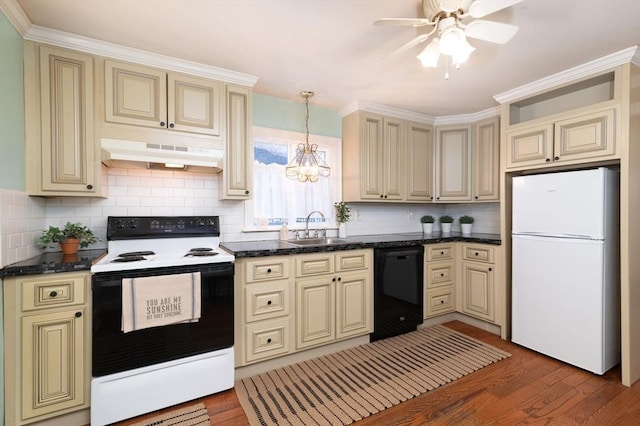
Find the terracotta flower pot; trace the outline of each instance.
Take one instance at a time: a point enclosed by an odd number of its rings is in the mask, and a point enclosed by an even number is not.
[[[64,242],[59,242],[59,244],[63,253],[63,254],[68,255],[77,253],[80,242],[78,239],[73,238],[69,238]]]

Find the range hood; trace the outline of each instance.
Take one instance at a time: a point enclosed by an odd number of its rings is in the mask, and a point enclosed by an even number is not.
[[[121,160],[147,163],[149,167],[152,164],[162,164],[168,167],[173,167],[184,168],[184,166],[195,166],[216,168],[221,171],[222,167],[223,151],[218,149],[214,149],[191,147],[185,147],[134,141],[102,138],[101,141],[101,151],[102,161],[105,165],[110,166],[113,160]]]

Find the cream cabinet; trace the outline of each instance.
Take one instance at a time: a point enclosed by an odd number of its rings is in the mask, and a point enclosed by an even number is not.
[[[432,126],[363,111],[357,111],[343,118],[343,198],[348,201],[413,202],[430,201],[432,197],[433,137]]]
[[[473,167],[472,168],[472,197],[473,201],[495,201],[499,200],[499,173],[500,169],[499,158],[499,132],[500,126],[498,117],[495,117],[474,123],[474,140],[472,150]]]
[[[292,315],[293,310],[291,270],[291,262],[289,256],[275,256],[262,258],[240,259],[236,261],[235,283],[236,288],[235,297],[235,344],[236,366],[240,366],[286,354],[292,351]]]
[[[53,274],[8,278],[4,281],[5,389],[5,424],[23,425],[84,409],[89,406],[91,370],[91,305],[90,301],[91,275],[83,272]]]
[[[373,325],[373,302],[372,251],[367,249],[299,255],[295,256],[295,282],[296,304],[295,310],[296,324],[296,349],[303,349],[328,343],[341,339],[371,333]]]
[[[436,148],[435,155],[436,161],[435,172],[435,200],[440,202],[447,201],[471,201],[471,148],[472,126],[449,126],[436,128]]]
[[[464,313],[481,319],[487,321],[494,322],[495,318],[495,286],[494,282],[495,272],[495,258],[494,247],[485,245],[461,243],[461,280],[462,294],[460,311]]]
[[[101,174],[94,130],[94,59],[91,55],[25,41],[24,46],[25,113],[26,179],[27,192],[31,195],[50,196],[101,196]]]
[[[225,94],[227,113],[227,136],[225,142],[222,177],[219,199],[245,200],[251,197],[253,161],[254,156],[251,132],[251,116],[252,112],[251,89],[246,87],[227,85]]]
[[[175,131],[196,133],[221,138],[224,133],[224,84],[218,81],[170,72],[134,64],[105,60],[105,121],[114,123],[165,129]]]
[[[562,114],[550,121],[543,121],[537,124],[529,126],[516,126],[507,132],[506,136],[507,150],[507,169],[511,170],[533,168],[531,167],[561,164],[571,164],[580,162],[615,158],[616,152],[616,108],[607,107],[603,109],[579,113],[572,113]]]
[[[424,319],[433,317],[447,313],[454,312],[456,307],[455,300],[455,275],[457,262],[456,261],[456,243],[440,243],[442,244],[425,245],[424,286]]]

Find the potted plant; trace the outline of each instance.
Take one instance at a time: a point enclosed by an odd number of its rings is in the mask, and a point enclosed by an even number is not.
[[[450,233],[451,231],[451,227],[454,220],[452,216],[446,215],[442,215],[444,216],[440,216],[439,220],[441,227],[442,233]]]
[[[338,234],[339,238],[347,238],[346,223],[350,220],[351,214],[350,209],[345,202],[341,201],[334,203],[334,205],[336,212],[336,221],[339,225],[338,230]]]
[[[459,218],[459,222],[461,226],[462,232],[465,236],[471,234],[472,226],[474,222],[474,218],[470,216],[466,215],[464,215]]]
[[[67,222],[63,228],[52,226],[45,230],[43,230],[41,235],[38,240],[38,244],[41,248],[52,247],[54,243],[58,243],[61,249],[64,254],[72,254],[76,253],[79,247],[85,248],[98,241],[98,240],[90,229],[80,223],[75,223]]]
[[[422,225],[423,233],[427,235],[431,235],[433,230],[433,224],[435,220],[433,216],[429,215],[425,215],[420,218],[420,221]]]

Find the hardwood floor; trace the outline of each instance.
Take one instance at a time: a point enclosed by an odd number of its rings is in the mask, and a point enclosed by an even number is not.
[[[512,357],[491,365],[451,383],[424,394],[355,423],[356,426],[381,425],[513,425],[517,424],[560,425],[640,425],[640,381],[630,388],[621,385],[619,368],[614,368],[601,377],[547,357],[501,339],[497,336],[461,322],[453,321],[445,325],[511,353]],[[198,400],[205,404],[211,417],[211,425],[246,426],[248,422],[233,389]],[[158,414],[157,412],[117,424],[126,426]]]

